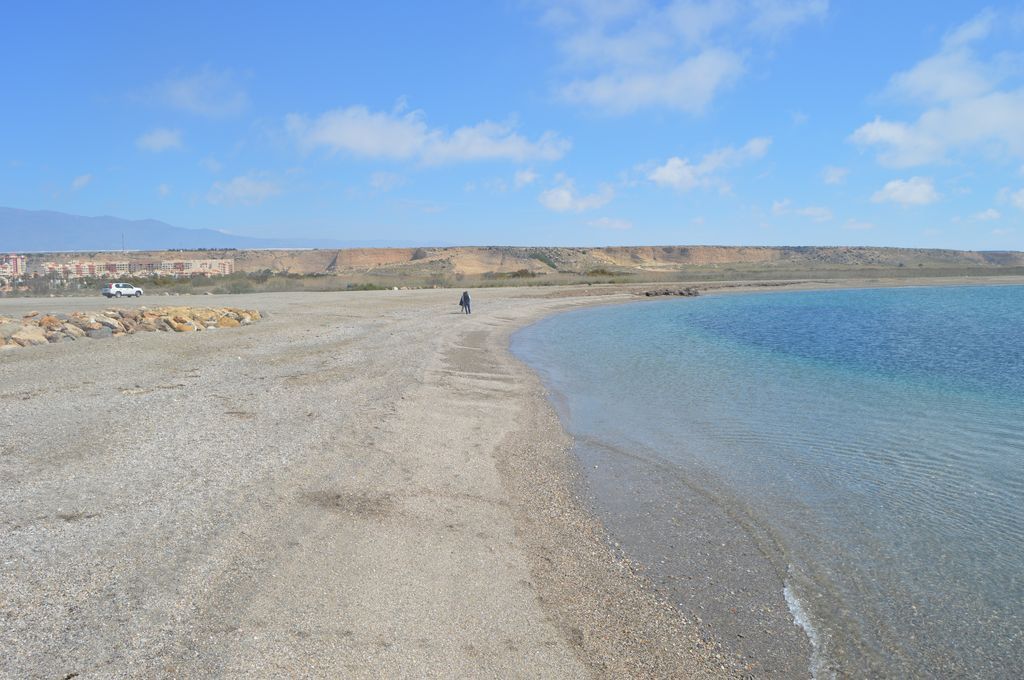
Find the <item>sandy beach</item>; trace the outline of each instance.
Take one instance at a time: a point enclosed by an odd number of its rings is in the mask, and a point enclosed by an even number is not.
[[[2,354],[0,477],[3,481],[0,666],[7,677],[171,676],[522,677],[702,677],[722,674],[725,663],[688,622],[646,590],[643,581],[605,545],[600,527],[575,502],[567,440],[534,375],[507,354],[510,331],[543,315],[583,304],[632,299],[626,295],[593,297],[536,288],[477,291],[473,316],[458,315],[457,293],[450,290],[216,297],[216,304],[243,304],[265,311],[268,319],[254,326],[195,334],[160,333],[11,350]],[[6,300],[0,306],[8,315],[107,308],[103,299]]]

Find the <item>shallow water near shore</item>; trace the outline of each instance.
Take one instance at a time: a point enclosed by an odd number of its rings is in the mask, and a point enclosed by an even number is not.
[[[1024,673],[1024,287],[996,286],[823,291],[709,297],[576,311],[549,318],[514,335],[512,351],[540,372],[571,435],[592,505],[624,552],[646,565],[653,582],[687,614],[701,619],[724,645],[764,674],[786,676],[796,668],[822,676],[1021,677]]]

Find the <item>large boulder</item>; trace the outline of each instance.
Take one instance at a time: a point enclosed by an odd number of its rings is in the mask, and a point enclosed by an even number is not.
[[[105,327],[109,328],[113,331],[122,331],[125,329],[118,319],[103,315],[104,316],[97,316],[95,320],[96,322]]]
[[[102,325],[96,322],[94,318],[89,316],[76,314],[69,320],[68,325],[73,325],[84,331],[95,330],[102,328]]]
[[[38,320],[38,325],[49,330],[55,330],[61,326],[62,324],[61,320],[56,316],[47,314]]]
[[[234,308],[215,308],[174,306],[151,309],[143,307],[136,309],[107,309],[101,313],[75,312],[71,314],[47,314],[40,316],[38,312],[32,312],[20,321],[0,316],[0,348],[9,348],[70,340],[86,337],[97,339],[151,331],[195,332],[218,328],[232,328],[250,324],[263,319],[259,311]]]
[[[10,336],[12,340],[21,346],[40,345],[48,343],[44,329],[38,326],[32,325],[22,326],[22,328]]]
[[[195,320],[204,324],[216,322],[219,315],[218,310],[208,309],[196,309],[191,311],[191,317]]]
[[[4,336],[9,337],[22,328],[23,326],[20,322],[12,321],[7,320],[7,321],[0,322],[0,336]]]
[[[62,328],[63,332],[67,335],[73,338],[81,338],[86,336],[86,332],[73,323],[66,323]]]

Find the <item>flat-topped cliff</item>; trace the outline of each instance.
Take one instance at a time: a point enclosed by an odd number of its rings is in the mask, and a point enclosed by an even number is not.
[[[625,273],[632,271],[663,272],[684,268],[730,265],[799,269],[878,267],[983,267],[987,268],[1024,267],[1024,253],[1013,251],[976,251],[841,246],[831,247],[699,246],[630,246],[597,248],[553,247],[472,246],[425,248],[382,248],[278,250],[204,250],[203,257],[234,259],[236,271],[249,272],[267,271],[297,274],[340,274],[387,270],[396,273],[430,273],[477,275],[492,273],[527,272],[534,275],[557,273],[583,274],[597,270]],[[80,254],[88,259],[101,261],[181,258],[182,251],[152,251],[148,252],[108,252]],[[71,255],[37,255],[32,257],[68,259]]]

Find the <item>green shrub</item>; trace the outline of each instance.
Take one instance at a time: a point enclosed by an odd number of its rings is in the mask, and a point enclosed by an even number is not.
[[[553,269],[558,270],[558,265],[551,257],[542,251],[531,251],[529,255],[532,259],[538,260]]]

